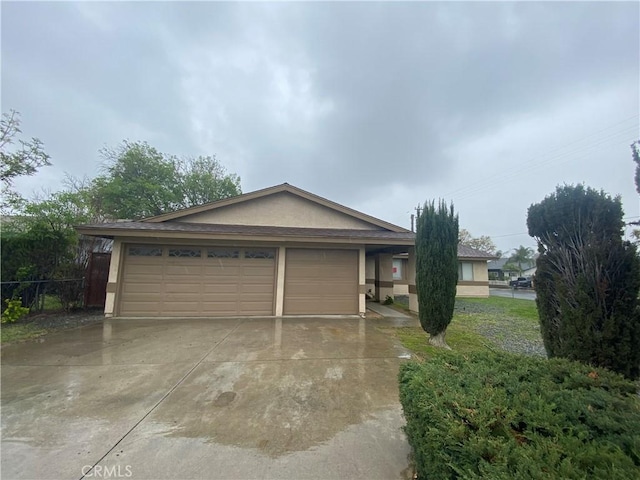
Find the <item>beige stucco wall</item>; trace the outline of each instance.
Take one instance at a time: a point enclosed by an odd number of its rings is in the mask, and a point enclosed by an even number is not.
[[[474,278],[473,282],[464,282],[467,283],[472,283],[479,282],[479,285],[457,285],[456,291],[456,295],[462,297],[489,297],[488,274],[487,261],[483,260],[476,261],[464,259],[460,261],[473,263],[473,272]],[[395,282],[393,289],[394,295],[409,295],[408,285]],[[403,267],[409,274],[408,260],[403,258]],[[414,273],[413,279],[415,279],[415,271]]]
[[[461,297],[489,297],[489,289],[488,285],[457,285],[456,290],[456,296]]]
[[[116,299],[118,284],[121,260],[123,254],[122,241],[116,238],[113,243],[110,264],[104,313],[106,317],[110,317],[114,316],[115,312]]]
[[[393,291],[394,295],[408,295],[409,291],[408,288],[408,284],[400,284],[396,282],[395,281],[394,284]]]
[[[373,296],[375,293],[375,282],[374,284],[375,276],[375,256],[367,256],[365,262],[365,278],[366,284],[365,289],[366,293],[370,293]]]
[[[474,281],[479,281],[488,282],[488,269],[486,259],[481,261],[473,261]]]
[[[335,228],[369,230],[380,230],[381,228],[367,222],[336,211],[305,199],[286,192],[281,192],[272,195],[187,216],[174,220],[180,222],[246,225],[251,225],[312,228]]]

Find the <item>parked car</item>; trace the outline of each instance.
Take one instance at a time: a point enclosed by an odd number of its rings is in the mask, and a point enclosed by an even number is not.
[[[515,280],[513,280],[509,282],[509,286],[516,289],[521,288],[532,288],[532,281],[530,277],[519,277]]]

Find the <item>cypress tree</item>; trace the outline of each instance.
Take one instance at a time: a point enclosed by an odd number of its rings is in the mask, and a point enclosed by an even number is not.
[[[640,263],[635,246],[622,238],[624,223],[620,197],[613,199],[603,192],[579,185],[558,187],[555,193],[529,208],[527,222],[529,234],[537,239],[539,254],[535,281],[541,333],[549,357],[563,357],[589,364],[608,368],[632,379],[640,377],[640,313],[638,299],[640,288]]]
[[[458,243],[458,216],[454,212],[453,204],[449,207],[441,200],[436,209],[435,202],[426,202],[422,212],[417,221],[416,246],[416,285],[419,309],[419,317],[422,328],[430,334],[429,344],[449,348],[445,341],[446,330],[453,316],[458,275],[457,247]]]

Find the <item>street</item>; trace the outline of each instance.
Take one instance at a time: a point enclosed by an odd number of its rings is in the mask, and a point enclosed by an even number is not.
[[[490,296],[497,296],[501,297],[521,299],[530,300],[536,300],[536,294],[534,290],[528,289],[514,289],[494,288],[490,288]]]

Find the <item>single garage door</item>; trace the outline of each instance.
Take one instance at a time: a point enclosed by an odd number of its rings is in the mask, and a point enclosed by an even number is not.
[[[289,315],[312,314],[357,314],[359,306],[358,275],[358,250],[292,249],[286,249],[286,256],[284,306],[284,313]]]
[[[273,314],[275,270],[275,250],[266,248],[246,248],[179,246],[128,245],[125,250],[122,287],[120,293],[119,314],[123,316],[252,316]]]

